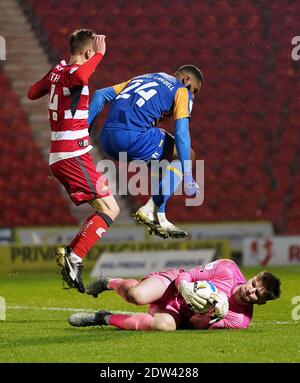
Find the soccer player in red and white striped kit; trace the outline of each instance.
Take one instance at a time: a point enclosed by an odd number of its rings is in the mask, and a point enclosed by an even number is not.
[[[82,260],[88,252],[107,230],[119,214],[119,208],[107,185],[107,181],[104,176],[97,171],[89,151],[93,148],[90,144],[88,119],[89,96],[88,81],[105,54],[106,48],[105,36],[95,34],[93,30],[81,29],[73,32],[70,36],[70,58],[68,64],[63,60],[53,68],[40,80],[29,88],[28,99],[35,100],[49,93],[49,115],[51,131],[51,147],[49,162],[52,173],[64,186],[72,201],[77,205],[88,202],[96,211],[86,219],[77,235],[67,247],[59,247],[56,251],[56,260],[61,269],[63,280],[71,287],[77,288],[82,294],[85,290],[81,275],[82,271]]]

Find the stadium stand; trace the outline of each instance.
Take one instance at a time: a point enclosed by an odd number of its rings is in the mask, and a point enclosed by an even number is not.
[[[174,197],[169,201],[168,216],[175,221],[202,221],[271,219],[277,233],[294,233],[300,231],[300,219],[298,183],[299,175],[299,135],[297,129],[300,100],[298,95],[293,96],[293,83],[299,79],[290,56],[290,48],[285,45],[297,32],[297,25],[292,17],[297,1],[268,2],[268,7],[258,1],[219,1],[217,7],[210,1],[195,2],[190,0],[184,2],[156,1],[141,0],[128,3],[122,0],[108,1],[72,2],[72,8],[67,2],[30,0],[21,2],[26,8],[26,12],[51,52],[52,57],[59,59],[67,55],[67,36],[73,29],[85,26],[107,34],[109,43],[107,55],[101,67],[101,77],[93,79],[92,88],[106,86],[123,81],[137,74],[153,71],[165,71],[171,73],[180,65],[191,62],[200,66],[205,76],[205,85],[196,100],[192,116],[191,129],[192,142],[198,158],[205,160],[205,201],[203,205],[193,208],[193,213],[182,207],[182,197]],[[139,203],[145,201],[146,197],[140,197]],[[104,119],[105,113],[100,119],[98,127]]]
[[[37,35],[22,8],[17,0],[2,0],[0,3],[0,35],[5,37],[7,50],[6,51],[6,60],[0,62],[4,75],[11,85],[11,89],[19,101],[24,113],[27,115],[28,125],[32,132],[33,139],[40,151],[44,160],[48,162],[50,138],[50,133],[48,117],[48,101],[46,97],[40,99],[33,102],[27,99],[27,94],[28,88],[38,79],[42,77],[48,71],[51,64],[51,58],[53,63],[57,61],[48,55],[48,50],[46,43],[40,43]],[[74,205],[65,193],[61,195],[65,198],[69,205],[69,214],[73,216],[77,223],[81,222],[91,210],[90,206],[86,204],[79,207]],[[118,202],[121,207],[121,213],[119,217],[119,223],[131,222],[131,218],[126,207],[126,200],[117,197]],[[101,159],[100,154],[95,148],[92,153],[96,163]],[[52,182],[58,182],[53,179]]]
[[[0,69],[0,102],[1,106],[0,113],[0,132],[2,141],[0,155],[0,190],[1,212],[1,227],[35,225],[56,225],[59,221],[63,224],[75,224],[75,220],[69,211],[68,204],[62,196],[60,191],[56,182],[52,180],[49,170],[48,165],[44,160],[37,145],[34,141],[31,130],[27,121],[27,117],[11,87],[10,83],[4,76],[3,72]]]

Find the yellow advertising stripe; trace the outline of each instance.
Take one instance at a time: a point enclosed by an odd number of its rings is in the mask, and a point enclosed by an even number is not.
[[[144,241],[126,242],[106,243],[98,244],[91,249],[84,261],[85,268],[88,270],[94,266],[95,262],[103,252],[141,251],[145,252],[153,250],[188,250],[216,248],[220,258],[231,258],[231,250],[230,241],[226,240],[193,240],[189,241],[173,240],[164,242],[158,241]],[[36,271],[48,271],[57,270],[58,267],[55,260],[55,250],[57,246],[45,246],[35,245],[27,246],[17,245],[15,246],[0,246],[0,274],[5,275],[19,272]]]

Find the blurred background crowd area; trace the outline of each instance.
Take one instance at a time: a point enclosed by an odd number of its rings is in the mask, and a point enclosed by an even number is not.
[[[205,199],[203,205],[192,208],[184,206],[183,197],[175,196],[169,200],[167,214],[170,221],[178,222],[271,221],[276,234],[300,234],[300,135],[299,131],[300,93],[300,63],[291,59],[292,38],[300,34],[299,19],[300,1],[235,1],[224,0],[216,1],[118,0],[62,1],[54,0],[0,0],[0,34],[6,39],[7,59],[0,62],[0,130],[2,138],[0,156],[0,175],[1,227],[76,224],[81,220],[81,210],[75,211],[64,192],[51,176],[47,163],[50,133],[47,117],[46,99],[36,103],[29,102],[26,96],[28,87],[62,59],[68,60],[68,36],[76,28],[90,28],[107,36],[107,52],[91,82],[91,91],[127,80],[138,74],[153,72],[174,73],[177,67],[191,63],[201,67],[206,81],[194,102],[190,129],[193,147],[198,159],[205,159]],[[131,213],[145,201],[147,197],[121,198],[122,222],[129,222]],[[173,124],[170,120],[161,126],[172,132]],[[96,123],[99,130],[105,117],[105,111]],[[97,160],[105,156],[100,151],[94,154]]]

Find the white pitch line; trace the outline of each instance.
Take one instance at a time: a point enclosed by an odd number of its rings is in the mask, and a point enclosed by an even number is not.
[[[297,321],[269,321],[267,322],[263,322],[250,324],[251,326],[271,324],[271,325],[274,324],[293,324]]]
[[[53,307],[48,307],[28,306],[23,306],[19,305],[13,306],[8,305],[7,308],[7,309],[16,310],[30,310],[49,311],[72,311],[81,312],[94,312],[97,310],[93,309],[89,309],[75,308]]]
[[[12,310],[30,310],[49,311],[61,311],[80,312],[95,312],[98,310],[96,309],[92,309],[74,308],[54,307],[43,307],[33,306],[13,305],[7,305],[6,308]],[[118,311],[120,310],[116,311],[108,310],[113,313],[115,313],[114,312],[122,314],[136,314],[136,312]]]
[[[297,321],[276,321],[272,322],[266,322],[266,324],[292,324],[296,322]]]

